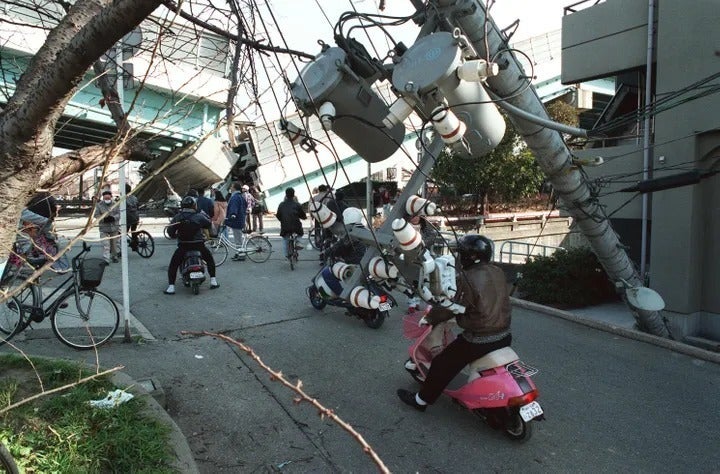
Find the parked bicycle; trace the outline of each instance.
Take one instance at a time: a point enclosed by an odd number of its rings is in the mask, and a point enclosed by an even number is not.
[[[150,258],[154,253],[155,246],[154,245],[154,240],[150,233],[141,229],[142,230],[137,230],[128,234],[127,239],[129,248],[137,253],[144,258]],[[132,233],[135,237],[135,242],[133,242]]]
[[[244,237],[242,245],[238,247],[235,242],[230,240],[224,225],[219,228],[217,236],[209,239],[205,243],[212,253],[214,258],[216,267],[222,265],[227,259],[229,252],[232,251],[241,257],[245,256],[255,263],[262,263],[268,260],[272,251],[272,245],[267,237],[260,235],[256,235],[249,237]]]
[[[120,316],[117,306],[110,297],[96,289],[100,285],[107,262],[100,258],[86,258],[86,254],[91,248],[83,241],[83,248],[71,261],[72,274],[43,299],[43,286],[39,277],[36,281],[28,282],[21,268],[6,267],[6,273],[0,281],[0,290],[4,295],[15,293],[0,304],[0,346],[23,331],[33,323],[39,323],[49,317],[53,332],[61,342],[76,349],[87,350],[100,346],[111,339],[119,328]],[[46,262],[43,258],[27,262],[34,268],[39,268]]]

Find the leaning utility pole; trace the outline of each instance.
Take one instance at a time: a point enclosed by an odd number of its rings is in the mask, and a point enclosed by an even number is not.
[[[591,195],[590,189],[577,167],[572,161],[572,155],[559,132],[525,120],[510,112],[510,120],[534,153],[540,166],[552,184],[555,191],[585,236],[611,280],[635,287],[643,287],[643,282],[598,203]],[[528,84],[530,79],[508,47],[507,40],[487,13],[482,2],[475,0],[436,0],[431,1],[446,18],[461,28],[481,57],[495,58],[495,62],[501,63],[501,70],[496,76],[486,79],[490,90],[510,104],[535,116],[549,120],[548,115],[534,88]],[[659,312],[640,309],[629,305],[641,328],[654,335],[668,337],[669,333]],[[487,20],[487,35],[484,27]]]

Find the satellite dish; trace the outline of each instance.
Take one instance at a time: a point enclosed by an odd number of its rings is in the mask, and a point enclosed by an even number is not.
[[[665,308],[665,303],[661,296],[654,290],[644,287],[633,287],[627,289],[625,293],[628,301],[632,306],[644,311],[659,311]]]

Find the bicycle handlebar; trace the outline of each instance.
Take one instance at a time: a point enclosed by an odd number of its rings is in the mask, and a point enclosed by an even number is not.
[[[77,255],[72,258],[72,267],[73,271],[79,270],[78,269],[78,263],[80,259],[83,255],[91,250],[91,246],[88,245],[87,242],[83,241],[82,244],[83,244],[83,248]]]

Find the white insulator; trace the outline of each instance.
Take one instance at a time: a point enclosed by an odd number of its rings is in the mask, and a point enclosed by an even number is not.
[[[412,195],[406,202],[405,206],[406,208],[406,212],[411,215],[433,215],[435,212],[437,207],[435,203],[429,200],[420,197],[416,195]]]
[[[435,258],[436,273],[441,293],[450,298],[454,297],[457,291],[457,287],[455,265],[455,258],[451,255],[446,255]]]
[[[371,293],[364,287],[359,286],[352,289],[349,296],[349,301],[353,306],[358,307],[369,309],[377,309],[380,304],[380,297]]]
[[[423,261],[422,265],[425,274],[428,275],[435,270],[435,261],[429,251],[430,250],[426,250],[423,254]]]
[[[409,117],[413,110],[412,104],[405,98],[399,98],[390,106],[388,116],[382,120],[385,127],[389,129],[402,122]]]
[[[336,114],[334,105],[330,102],[325,102],[319,107],[318,114],[324,130],[331,131],[333,126],[333,122],[335,118]]]
[[[316,201],[311,200],[309,204],[311,216],[320,223],[323,228],[329,228],[336,222],[337,218],[336,214],[328,208],[323,204]]]
[[[375,256],[368,262],[368,272],[372,277],[382,279],[394,279],[398,277],[398,269],[394,264],[385,260],[379,256]]]
[[[429,301],[433,299],[433,295],[429,288],[427,286],[423,286],[419,288],[419,294],[422,299],[426,301]]]
[[[465,81],[472,82],[479,82],[483,81],[489,77],[496,76],[499,71],[499,66],[495,63],[489,63],[481,59],[467,61],[459,66],[456,70],[458,78]]]
[[[449,109],[441,106],[433,110],[431,117],[434,128],[446,144],[453,144],[459,142],[463,137],[466,131],[466,127],[465,123],[458,119],[456,115]]]
[[[353,266],[347,264],[343,262],[336,262],[331,268],[332,274],[340,280],[344,280],[352,274],[353,270]]]
[[[415,249],[422,243],[422,238],[418,231],[410,224],[402,218],[398,218],[393,221],[392,226],[395,238],[397,239],[400,249],[405,252]]]

